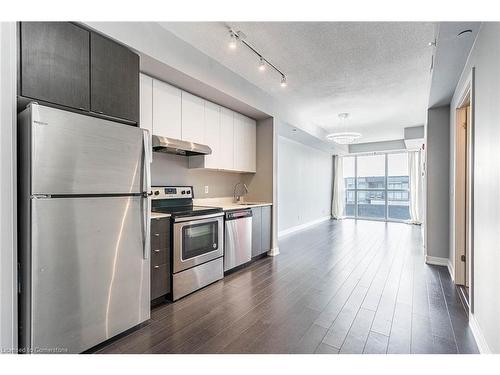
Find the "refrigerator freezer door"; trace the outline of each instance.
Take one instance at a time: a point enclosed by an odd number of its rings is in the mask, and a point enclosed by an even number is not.
[[[118,197],[92,198],[32,198],[32,238],[31,349],[39,351],[80,353],[150,318],[150,261],[143,256],[143,217],[141,197]]]
[[[139,128],[35,104],[32,104],[28,110],[32,111],[31,122],[20,126],[31,126],[31,150],[32,194],[99,194],[138,193],[143,192],[143,162],[144,154],[143,131]]]

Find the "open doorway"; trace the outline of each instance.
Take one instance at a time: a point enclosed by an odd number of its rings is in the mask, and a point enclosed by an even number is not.
[[[455,254],[454,265],[455,273],[454,278],[460,292],[462,300],[466,306],[466,310],[472,310],[471,306],[472,302],[471,288],[473,272],[472,261],[473,241],[472,237],[473,213],[473,126],[472,76],[469,83],[464,90],[461,101],[456,109],[455,126],[455,232]]]

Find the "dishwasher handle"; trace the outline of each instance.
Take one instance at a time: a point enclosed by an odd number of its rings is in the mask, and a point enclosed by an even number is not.
[[[225,220],[227,221],[241,219],[245,218],[252,217],[252,210],[250,209],[246,209],[244,210],[239,210],[226,212],[225,216]]]

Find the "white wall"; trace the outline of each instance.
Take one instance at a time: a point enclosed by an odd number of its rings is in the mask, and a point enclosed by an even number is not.
[[[16,28],[15,23],[1,22],[0,27],[0,349],[7,350],[17,347],[17,288],[16,281],[17,277],[16,268],[17,263],[16,208],[16,191],[15,144],[16,106],[15,101],[16,95]]]
[[[331,209],[333,174],[333,158],[330,154],[280,136],[278,140],[278,229],[281,234],[285,233],[293,228],[330,217]]]
[[[449,235],[448,231],[449,221],[449,154],[450,145],[449,118],[449,106],[443,106],[429,109],[425,132],[426,134],[426,156],[427,160],[426,165],[426,188],[427,192],[426,199],[426,214],[425,225],[426,231],[425,242],[426,255],[430,257],[442,258],[445,262],[449,255]]]
[[[500,201],[499,197],[500,187],[500,55],[500,22],[489,22],[482,25],[453,97],[450,110],[451,149],[450,175],[454,176],[454,165],[453,161],[455,137],[455,111],[473,66],[475,69],[475,84],[473,96],[474,105],[473,124],[475,142],[474,161],[474,205],[473,218],[474,222],[473,265],[474,269],[473,290],[473,298],[474,310],[471,318],[476,327],[473,331],[481,348],[500,354]],[[453,243],[450,243],[450,260],[454,257]],[[454,189],[452,180],[450,203],[453,203]],[[452,229],[453,220],[450,220],[450,233],[453,234]]]

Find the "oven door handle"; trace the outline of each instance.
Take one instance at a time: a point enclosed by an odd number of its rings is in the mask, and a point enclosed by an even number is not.
[[[192,216],[186,217],[179,217],[174,219],[174,222],[178,223],[183,222],[190,221],[194,221],[206,219],[215,218],[224,216],[224,213],[222,212],[219,213],[207,215]]]

